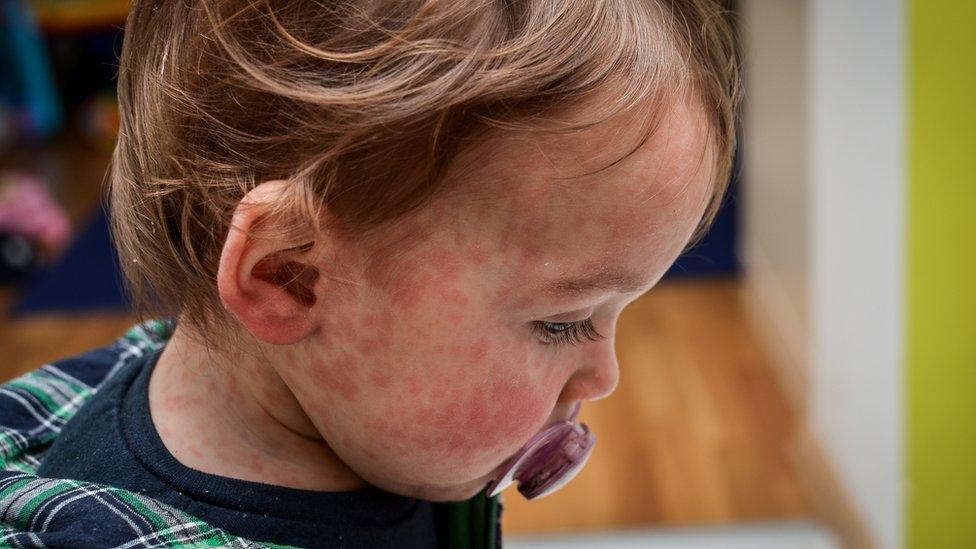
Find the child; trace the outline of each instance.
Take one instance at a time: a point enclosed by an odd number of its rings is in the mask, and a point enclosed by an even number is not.
[[[112,229],[129,286],[142,313],[174,319],[145,323],[114,345],[46,368],[49,412],[32,432],[43,459],[7,457],[23,471],[11,477],[38,493],[56,479],[74,479],[60,502],[44,498],[6,523],[21,545],[38,539],[75,546],[161,546],[200,542],[245,546],[252,542],[309,547],[385,547],[486,546],[498,543],[496,493],[525,446],[542,432],[549,439],[517,478],[529,498],[548,493],[573,476],[592,447],[592,436],[574,420],[580,403],[609,395],[618,381],[613,328],[622,310],[655,284],[684,248],[708,226],[723,195],[733,150],[737,76],[728,27],[709,0],[241,2],[234,0],[136,1],[127,23],[119,74],[121,126],[110,182]]]

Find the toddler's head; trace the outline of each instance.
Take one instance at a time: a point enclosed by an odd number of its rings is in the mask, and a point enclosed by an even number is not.
[[[566,418],[575,403],[608,395],[618,382],[613,327],[622,310],[656,283],[685,247],[707,228],[723,196],[730,169],[738,85],[729,29],[719,9],[709,0],[288,1],[192,0],[173,2],[137,0],[127,25],[118,81],[122,123],[111,176],[112,227],[130,289],[142,311],[179,317],[179,331],[206,343],[225,375],[236,376],[275,418],[309,437],[321,438],[345,469],[340,473],[394,492],[437,500],[466,498],[480,490],[502,463],[545,426]]]

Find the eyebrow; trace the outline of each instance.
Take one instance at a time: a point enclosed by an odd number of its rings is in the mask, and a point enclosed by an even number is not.
[[[598,290],[609,291],[617,291],[621,293],[628,293],[640,290],[645,286],[645,282],[639,277],[633,274],[607,268],[603,268],[597,271],[580,276],[568,277],[547,282],[542,288],[542,292],[552,295],[569,294],[582,294]]]

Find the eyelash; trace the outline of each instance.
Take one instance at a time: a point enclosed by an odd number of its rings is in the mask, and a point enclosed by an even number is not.
[[[541,321],[535,322],[536,330],[542,337],[545,343],[551,345],[576,344],[582,343],[584,337],[591,341],[599,341],[606,338],[597,332],[592,324],[592,320],[588,318],[582,321],[567,323],[561,323]],[[565,326],[565,328],[556,332],[549,331],[546,326]]]

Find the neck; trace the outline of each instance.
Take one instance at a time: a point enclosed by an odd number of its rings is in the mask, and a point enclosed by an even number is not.
[[[242,353],[228,359],[209,352],[205,346],[178,326],[159,358],[150,380],[149,400],[152,419],[164,444],[177,460],[189,468],[216,475],[293,488],[320,491],[347,491],[364,487],[366,483],[341,460],[318,432],[270,361],[289,350],[275,347],[275,352]]]

